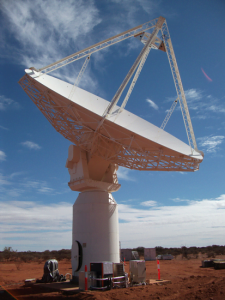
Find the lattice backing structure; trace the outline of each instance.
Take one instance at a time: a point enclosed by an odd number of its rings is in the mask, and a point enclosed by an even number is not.
[[[92,155],[96,155],[106,160],[127,168],[139,170],[164,171],[193,171],[198,170],[201,159],[179,153],[173,150],[168,149],[157,143],[152,143],[145,138],[135,134],[106,119],[101,127],[100,131],[95,131],[102,117],[87,110],[38,82],[27,74],[18,82],[24,90],[56,130],[73,143]]]

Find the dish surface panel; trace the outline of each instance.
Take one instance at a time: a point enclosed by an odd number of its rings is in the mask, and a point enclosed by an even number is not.
[[[196,170],[203,157],[200,153],[194,150],[192,154],[190,146],[168,133],[147,121],[125,110],[118,114],[119,107],[115,106],[111,115],[104,122],[97,135],[95,131],[104,113],[110,102],[104,99],[77,87],[71,99],[68,99],[73,86],[72,85],[57,78],[44,74],[41,75],[34,71],[28,69],[25,76],[20,80],[20,84],[57,131],[72,142],[94,155],[98,155],[125,167],[146,170],[150,169],[155,170],[182,170],[191,171]],[[149,158],[151,162],[149,166]]]

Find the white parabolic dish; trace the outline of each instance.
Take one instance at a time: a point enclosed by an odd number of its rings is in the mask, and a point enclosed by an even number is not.
[[[125,110],[118,114],[119,107],[115,106],[111,115],[106,119],[101,127],[100,131],[95,131],[105,111],[109,104],[109,102],[95,95],[77,87],[75,92],[71,100],[67,99],[73,86],[68,83],[49,75],[39,73],[33,70],[27,69],[26,74],[19,82],[22,87],[32,100],[38,107],[53,126],[59,132],[66,138],[81,148],[95,156],[99,156],[104,159],[124,167],[141,170],[164,171],[193,171],[198,170],[199,164],[203,159],[202,153],[190,148],[190,146],[149,122]]]

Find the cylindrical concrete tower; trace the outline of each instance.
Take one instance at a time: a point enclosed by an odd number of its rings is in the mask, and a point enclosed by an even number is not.
[[[73,206],[73,218],[72,251],[72,260],[73,280],[77,282],[79,275],[79,271],[84,271],[85,264],[90,271],[90,263],[100,261],[110,261],[116,263],[120,262],[119,243],[118,212],[117,204],[112,195],[112,194],[105,191],[93,190],[95,191],[87,191],[80,193]]]

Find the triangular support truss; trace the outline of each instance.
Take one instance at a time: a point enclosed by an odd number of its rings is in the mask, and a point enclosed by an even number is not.
[[[190,116],[184,91],[179,71],[175,56],[167,24],[165,20],[161,30],[162,32],[162,36],[166,50],[174,82],[181,109],[184,122],[190,147],[191,147],[191,151],[193,152],[192,148],[198,151],[197,145],[194,133]]]
[[[110,46],[114,44],[122,41],[128,38],[140,36],[144,37],[146,35],[146,31],[150,31],[150,36],[147,41],[145,41],[144,51],[142,50],[142,55],[139,60],[132,72],[131,77],[128,73],[125,79],[129,77],[126,83],[127,84],[140,62],[144,55],[147,51],[146,43],[151,39],[151,41],[148,45],[150,48],[162,50],[167,52],[169,62],[176,90],[179,101],[187,135],[192,155],[194,150],[198,151],[197,145],[189,112],[185,95],[181,79],[172,44],[168,28],[166,21],[162,16],[153,20],[133,28],[96,44],[69,56],[45,67],[39,69],[38,71],[42,74],[48,73],[84,57],[90,56],[93,53]],[[117,103],[119,98],[117,96],[122,94],[121,89],[122,85],[122,92],[124,89],[123,82],[122,84],[113,98],[108,108],[99,124],[98,129],[101,127],[104,121],[110,113],[112,111],[112,107]],[[160,39],[156,36],[160,30],[162,34],[162,40],[159,44]],[[136,81],[131,84],[132,90]],[[125,105],[127,101],[126,96],[124,103]],[[131,91],[128,95],[128,99],[129,98]]]

